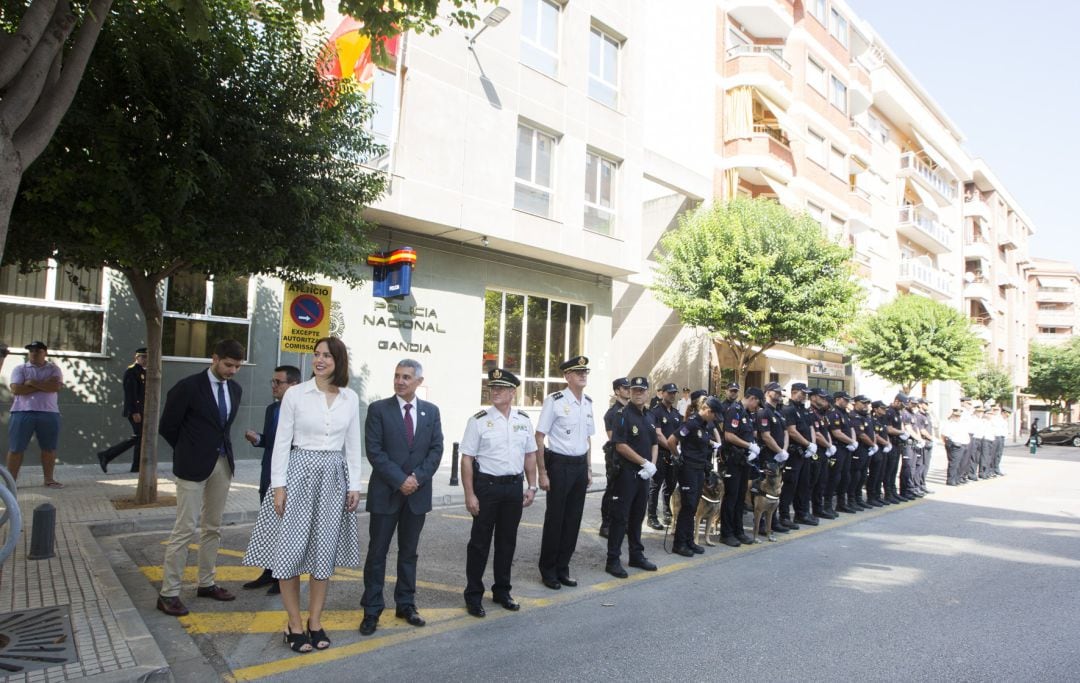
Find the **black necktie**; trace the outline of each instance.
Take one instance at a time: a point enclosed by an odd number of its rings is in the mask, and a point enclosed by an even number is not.
[[[413,435],[414,427],[411,415],[411,408],[413,407],[410,402],[404,405],[405,414],[404,417],[404,424],[408,446],[412,446],[414,434]]]
[[[219,416],[221,423],[223,426],[227,423],[228,417],[228,408],[226,402],[225,389],[224,391],[225,381],[218,381],[217,399]]]

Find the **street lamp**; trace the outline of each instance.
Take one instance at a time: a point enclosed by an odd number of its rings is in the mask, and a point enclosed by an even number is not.
[[[509,10],[501,6],[496,6],[482,21],[484,25],[478,32],[468,39],[470,48],[474,45],[478,37],[489,27],[497,26],[511,14]]]

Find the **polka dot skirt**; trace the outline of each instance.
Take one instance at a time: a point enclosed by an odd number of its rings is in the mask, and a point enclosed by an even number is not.
[[[287,474],[287,495],[284,514],[281,518],[275,513],[272,490],[264,497],[243,563],[244,565],[269,568],[275,578],[282,579],[308,574],[318,580],[329,579],[336,566],[360,567],[360,553],[356,513],[345,512],[346,497],[349,486],[347,467],[343,451],[313,451],[294,448],[290,455]]]

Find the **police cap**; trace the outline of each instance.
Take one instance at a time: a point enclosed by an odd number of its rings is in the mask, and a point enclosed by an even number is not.
[[[765,397],[762,389],[755,387],[751,387],[746,390],[744,395],[747,397],[751,397],[752,396],[757,398],[761,401],[763,401]]]
[[[510,387],[515,388],[520,385],[520,381],[515,375],[508,371],[500,368],[495,368],[488,372],[488,383],[489,387]]]
[[[661,387],[661,391],[668,393],[674,393],[678,391],[678,387],[677,384],[668,382]]]
[[[621,377],[613,380],[612,385],[613,390],[616,390],[620,388],[625,388],[630,386],[630,382],[629,378],[625,377]]]
[[[721,414],[723,410],[723,405],[721,400],[713,396],[709,396],[706,400],[706,404],[713,413],[717,415]]]
[[[588,365],[589,359],[584,356],[578,356],[566,360],[560,364],[560,369],[563,373],[581,370],[589,370]]]
[[[630,379],[630,385],[631,389],[648,389],[649,383],[647,377],[637,376]]]

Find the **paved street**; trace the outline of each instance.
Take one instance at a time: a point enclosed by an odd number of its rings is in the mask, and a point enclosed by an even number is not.
[[[469,523],[463,507],[439,508],[429,516],[421,547],[418,604],[429,625],[414,630],[385,612],[375,637],[358,635],[361,572],[345,571],[332,583],[325,622],[334,645],[328,652],[297,656],[280,643],[284,616],[277,598],[238,588],[259,570],[239,566],[251,525],[231,526],[225,534],[218,581],[241,596],[234,603],[217,603],[182,594],[193,614],[178,621],[153,611],[165,533],[145,532],[106,540],[124,553],[110,552],[114,567],[179,680],[298,680],[298,676],[337,680],[598,679],[629,675],[657,680],[701,680],[753,676],[781,680],[867,679],[954,680],[1075,680],[1080,678],[1080,659],[1073,640],[1080,631],[1080,591],[1074,578],[1080,565],[1080,450],[1044,447],[1034,459],[1020,448],[1010,448],[1005,461],[1007,477],[956,488],[945,487],[936,469],[935,494],[921,501],[852,516],[782,537],[778,543],[733,549],[714,547],[692,561],[663,552],[663,534],[652,534],[646,543],[648,555],[662,567],[656,575],[633,571],[628,581],[603,574],[603,541],[594,534],[600,496],[591,494],[574,572],[582,585],[553,592],[538,584],[536,567],[543,499],[524,515],[516,563],[514,594],[524,609],[511,614],[487,602],[488,618],[479,621],[465,614],[461,596],[465,546]]]

